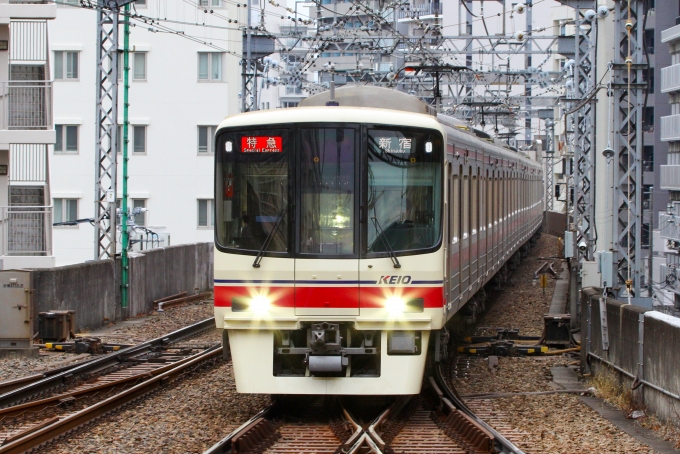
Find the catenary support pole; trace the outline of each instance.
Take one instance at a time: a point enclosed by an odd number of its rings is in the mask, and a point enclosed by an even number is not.
[[[121,230],[121,241],[122,245],[121,256],[121,307],[125,309],[128,305],[129,295],[129,262],[128,255],[129,237],[128,214],[128,176],[129,114],[129,47],[130,25],[129,17],[130,11],[130,3],[124,6],[124,22],[123,77],[124,89],[123,122],[123,137],[122,152],[123,164],[122,173]]]

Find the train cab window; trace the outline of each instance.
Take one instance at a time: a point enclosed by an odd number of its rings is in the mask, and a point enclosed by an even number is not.
[[[349,128],[310,128],[300,130],[300,251],[304,254],[322,254],[326,256],[355,255],[355,160],[357,145],[357,131]]]
[[[440,244],[442,218],[441,214],[442,210],[443,139],[440,133],[404,128],[395,129],[381,128],[368,130],[368,151],[367,155],[368,185],[364,203],[367,211],[366,236],[368,253],[385,253],[389,251],[407,251],[434,248]]]
[[[285,129],[258,130],[231,132],[221,133],[216,142],[216,239],[219,246],[226,248],[242,250],[255,255],[269,240],[265,253],[279,253],[288,251],[289,223],[288,203],[289,183],[289,156],[292,152],[291,134]]]

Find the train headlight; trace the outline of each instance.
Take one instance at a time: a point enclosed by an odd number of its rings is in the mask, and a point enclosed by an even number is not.
[[[258,315],[264,315],[269,311],[271,304],[270,298],[264,295],[256,295],[252,297],[244,297],[240,296],[232,298],[232,302],[231,306],[232,312],[252,312]]]
[[[257,314],[264,314],[268,312],[270,307],[270,300],[266,296],[260,295],[253,298],[250,302],[250,310]]]
[[[386,299],[385,303],[385,307],[389,314],[394,315],[399,315],[403,313],[405,309],[406,304],[404,298],[393,296]]]

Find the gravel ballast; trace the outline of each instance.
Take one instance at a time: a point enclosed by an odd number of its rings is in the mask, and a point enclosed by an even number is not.
[[[269,396],[240,394],[236,392],[231,364],[219,360],[214,364],[195,371],[183,379],[170,384],[165,388],[45,448],[40,452],[59,453],[138,453],[142,452],[201,453],[248,419],[269,402]],[[522,436],[512,441],[528,453],[650,453],[654,451],[618,429],[572,394],[549,394],[545,395],[528,395],[483,399],[498,419]],[[574,357],[565,355],[539,357],[498,358],[498,366],[490,367],[484,358],[475,358],[457,362],[457,377],[451,381],[462,396],[483,393],[521,393],[537,391],[552,391],[558,388],[552,381],[551,367],[573,367]],[[514,273],[511,281],[501,294],[492,296],[493,301],[478,326],[520,328],[520,334],[538,336],[542,333],[543,315],[547,313],[554,284],[551,278],[545,297],[542,289],[534,283],[533,273],[543,262],[534,258],[554,256],[557,250],[557,238],[544,235],[528,257]],[[121,343],[151,339],[212,315],[212,300],[196,304],[170,308],[163,314],[154,314],[138,323],[121,324],[108,331],[110,340]],[[220,331],[216,330],[192,341],[194,342],[219,341]],[[29,374],[48,363],[44,357],[39,365],[20,366]],[[0,365],[4,372],[7,363],[15,360],[4,360]]]
[[[493,415],[521,436],[509,437],[520,449],[532,454],[545,453],[654,453],[652,449],[623,432],[580,400],[578,394],[547,394],[543,395],[518,395],[488,399],[467,399],[476,406],[482,404],[491,407]],[[554,391],[561,388],[552,381],[551,367],[576,367],[577,356],[557,355],[530,357],[499,357],[497,366],[483,358],[457,358],[455,369],[457,376],[452,379],[452,383],[462,397],[484,393],[520,393]],[[554,289],[554,280],[550,278],[545,297],[542,289],[534,280],[534,272],[544,263],[536,257],[554,257],[557,253],[557,238],[544,234],[536,246],[513,274],[508,284],[504,286],[502,293],[492,296],[492,302],[477,326],[488,328],[486,332],[495,332],[495,327],[520,328],[520,335],[540,336],[543,330],[543,315],[547,314]]]

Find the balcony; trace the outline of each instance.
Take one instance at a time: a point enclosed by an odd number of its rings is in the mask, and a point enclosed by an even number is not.
[[[10,207],[0,207],[0,256],[52,256],[52,206],[12,206]]]
[[[660,189],[665,190],[680,190],[680,165],[660,165]]]
[[[0,143],[25,143],[54,144],[56,137],[52,124],[52,81],[10,81],[8,82],[0,82]]]
[[[666,93],[680,90],[680,64],[677,64],[661,69],[661,92]]]
[[[661,31],[661,41],[664,43],[680,39],[680,24],[665,30]]]
[[[0,14],[2,17],[21,20],[47,20],[56,19],[57,12],[56,3],[45,0],[0,0]]]
[[[661,130],[660,135],[661,141],[680,141],[680,115],[671,115],[669,116],[661,117]]]
[[[680,241],[680,217],[675,215],[669,215],[660,211],[659,216],[659,224],[660,236],[665,239],[676,241]]]
[[[420,4],[416,5],[412,5],[402,12],[401,9],[398,13],[398,19],[411,19],[415,17],[424,18],[424,16],[434,16],[435,14],[442,15],[442,3],[438,2],[436,3]]]

